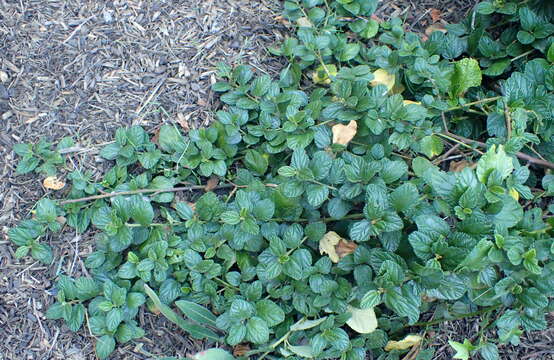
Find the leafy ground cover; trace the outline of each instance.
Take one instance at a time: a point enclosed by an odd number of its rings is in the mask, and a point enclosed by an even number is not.
[[[399,19],[381,22],[371,17],[377,6],[369,1],[315,1],[285,2],[285,19],[297,25],[296,35],[270,51],[288,61],[278,78],[255,74],[250,67],[220,64],[214,89],[227,106],[210,127],[191,130],[184,137],[176,127],[163,125],[152,139],[140,126],[116,130],[115,141],[103,148],[99,155],[116,163],[98,182],[83,170],[70,173],[71,189],[64,200],[40,199],[32,217],[8,232],[20,258],[29,255],[49,265],[53,254],[40,237],[67,225],[82,233],[92,226],[98,230],[95,251],[84,261],[90,275],[74,279],[60,274],[56,287],[58,300],[47,312],[48,318],[63,318],[71,330],[86,326],[97,336],[96,354],[105,359],[117,344],[145,335],[135,320],[141,304],[161,313],[194,337],[223,342],[235,348],[235,356],[344,358],[363,359],[369,350],[377,358],[433,358],[433,348],[426,349],[423,334],[430,325],[453,318],[482,315],[484,323],[475,338],[451,343],[459,359],[473,355],[488,359],[499,358],[497,345],[518,344],[522,332],[547,328],[545,316],[552,308],[552,192],[552,131],[554,31],[550,9],[536,4],[481,3],[465,22],[429,33],[426,38],[405,31]],[[54,177],[63,152],[74,145],[66,138],[53,148],[47,143],[17,145],[14,150],[22,157],[17,169],[21,174],[33,171],[48,174],[44,187],[56,190],[63,186]],[[175,201],[175,192],[205,189],[189,201]],[[420,319],[423,312],[433,314],[429,322]],[[170,309],[174,302],[187,319]]]

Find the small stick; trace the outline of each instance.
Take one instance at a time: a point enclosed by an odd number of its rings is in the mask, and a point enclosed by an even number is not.
[[[544,160],[533,157],[527,154],[518,151],[515,155],[519,158],[527,161],[533,164],[547,168],[554,169],[554,163]],[[466,144],[474,144],[482,148],[488,148],[488,145],[482,142],[466,138],[455,134],[449,133],[442,133],[443,136],[448,136],[456,139]]]
[[[85,197],[82,198],[65,200],[60,202],[60,205],[63,205],[71,203],[83,202],[88,201],[106,198],[117,196],[131,195],[149,193],[156,193],[175,192],[193,190],[200,190],[205,188],[205,185],[193,185],[191,186],[170,188],[166,189],[143,189],[128,191],[115,192]],[[233,184],[223,184],[216,187],[216,189],[233,187]]]

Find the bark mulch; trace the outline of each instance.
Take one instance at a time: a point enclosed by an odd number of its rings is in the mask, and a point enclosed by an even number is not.
[[[116,128],[136,124],[153,131],[161,124],[171,122],[186,129],[208,125],[220,104],[208,88],[215,79],[215,63],[248,63],[258,71],[275,75],[283,67],[279,59],[267,55],[266,48],[285,37],[289,29],[276,19],[282,9],[279,0],[120,0],[108,1],[86,0],[0,0],[0,160],[0,262],[0,360],[41,359],[61,359],[72,360],[95,359],[92,335],[85,329],[73,334],[62,322],[45,320],[44,312],[54,300],[51,294],[54,278],[60,273],[75,275],[86,272],[82,260],[92,251],[94,234],[79,236],[68,232],[45,239],[55,251],[55,265],[47,267],[29,259],[15,260],[14,251],[6,236],[7,229],[29,215],[34,203],[43,196],[55,196],[42,187],[40,176],[15,176],[17,159],[11,148],[18,142],[35,142],[43,138],[56,142],[64,136],[73,136],[79,145],[70,150],[66,168],[89,170],[98,176],[109,166],[96,155],[102,144],[111,140]],[[192,339],[158,316],[143,310],[140,315],[140,323],[146,330],[146,337],[117,349],[111,359],[149,359],[155,356],[184,356],[202,349],[203,344]],[[377,15],[384,19],[393,16],[404,17],[413,30],[422,31],[432,23],[458,21],[476,0],[401,0],[381,2]],[[554,335],[549,331],[527,335],[522,348],[513,348],[514,359],[548,359]],[[475,334],[473,321],[461,321],[445,324],[436,339],[442,347],[437,359],[451,358],[449,350],[443,346],[448,338],[461,339]]]

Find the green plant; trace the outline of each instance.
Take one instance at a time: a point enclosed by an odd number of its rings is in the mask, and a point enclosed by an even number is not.
[[[219,81],[212,86],[227,106],[210,127],[183,134],[174,126],[163,125],[156,137],[156,144],[140,126],[116,131],[116,141],[102,149],[101,156],[116,163],[99,181],[77,170],[68,177],[73,183],[65,201],[40,200],[34,218],[10,230],[9,237],[19,248],[16,252],[50,263],[52,256],[40,255],[49,248],[37,240],[48,230],[61,230],[57,216],[66,216],[68,225],[84,233],[91,225],[99,230],[95,251],[84,261],[92,278],[59,277],[57,301],[48,311],[49,318],[63,318],[74,331],[81,327],[86,312],[100,358],[106,358],[116,345],[143,335],[134,318],[147,293],[149,309],[160,312],[194,337],[221,340],[231,347],[247,341],[255,347],[244,356],[363,359],[368,350],[378,359],[394,359],[422,340],[418,336],[387,344],[415,327],[427,327],[448,319],[479,315],[491,319],[485,328],[496,326],[496,340],[479,333],[479,345],[452,343],[459,352],[478,350],[486,360],[497,358],[496,343],[518,343],[521,332],[546,328],[545,314],[554,307],[553,216],[547,200],[554,192],[554,177],[544,170],[552,167],[554,68],[549,64],[552,36],[543,34],[549,20],[529,20],[532,9],[523,4],[479,5],[468,21],[431,34],[426,42],[414,33],[406,33],[399,19],[379,23],[369,18],[378,2],[355,0],[285,2],[285,16],[298,24],[297,33],[270,51],[289,60],[278,79],[254,74],[248,66],[218,66]],[[468,149],[464,156],[475,164],[460,171],[445,171],[443,165],[454,146]],[[207,177],[217,176],[221,184],[202,194]],[[188,203],[174,195],[183,190],[197,190]],[[505,22],[499,41],[492,20],[498,16]],[[432,311],[439,319],[419,323],[421,313]],[[431,350],[421,352],[418,359],[432,358]],[[520,31],[528,31],[535,39],[521,38]],[[182,311],[184,319],[170,308],[173,303]]]

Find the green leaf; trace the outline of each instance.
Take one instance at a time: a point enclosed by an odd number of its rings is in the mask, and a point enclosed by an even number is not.
[[[321,318],[312,320],[306,319],[305,318],[300,320],[292,325],[291,324],[290,330],[293,331],[298,331],[307,330],[315,327],[319,325],[324,322],[327,318],[328,317],[323,317]]]
[[[388,289],[384,294],[383,300],[386,306],[395,311],[398,315],[408,317],[410,325],[414,323],[419,319],[420,312],[419,308],[420,304],[420,298],[414,294],[412,288],[405,285],[401,288],[394,288]]]
[[[108,335],[104,335],[96,340],[96,345],[95,347],[96,353],[99,359],[105,359],[114,351],[115,347],[115,340],[113,336]]]
[[[497,147],[493,144],[489,149],[479,160],[477,165],[476,174],[481,183],[486,184],[490,173],[495,170],[499,173],[501,179],[505,179],[511,174],[514,169],[512,158],[507,155],[502,144]]]
[[[552,63],[554,63],[554,41],[550,46],[547,52],[547,59]]]
[[[329,188],[324,185],[314,184],[310,184],[306,186],[306,195],[308,203],[314,207],[319,207],[328,198],[329,192]]]
[[[226,211],[221,214],[221,219],[224,223],[232,225],[235,225],[241,222],[241,218],[239,213],[236,211]]]
[[[201,326],[190,323],[186,321],[181,317],[174,312],[171,308],[161,302],[155,292],[149,287],[145,283],[144,289],[149,298],[151,299],[154,304],[167,319],[179,326],[180,328],[188,333],[195,338],[200,339],[209,339],[213,341],[218,341],[220,340],[219,336],[211,330]]]
[[[474,347],[469,340],[465,339],[463,344],[461,343],[449,340],[448,342],[451,347],[456,351],[456,353],[453,357],[453,359],[457,359],[468,360],[470,355],[470,351],[474,350]]]
[[[166,152],[171,153],[178,151],[184,151],[185,147],[183,136],[181,134],[174,126],[168,125],[163,125],[160,129],[158,138],[158,142],[161,149]]]
[[[254,206],[252,213],[255,216],[257,220],[262,221],[268,221],[273,217],[275,210],[275,204],[269,199],[263,199],[265,200],[258,201]]]
[[[53,256],[51,248],[47,245],[38,243],[35,243],[31,245],[31,256],[35,259],[40,261],[45,264],[51,264],[53,259]]]
[[[246,339],[251,342],[255,344],[262,344],[268,342],[269,338],[269,329],[267,323],[261,318],[257,317],[253,317],[248,320],[246,326]]]
[[[494,11],[495,13],[495,6],[490,2],[484,1],[486,2],[482,2],[477,5],[476,10],[479,14],[488,15],[493,13]]]
[[[120,145],[116,143],[112,143],[102,148],[100,152],[100,156],[108,160],[113,160],[117,158],[121,150],[121,146]]]
[[[374,37],[378,32],[379,24],[376,20],[372,19],[367,20],[365,19],[360,19],[349,24],[349,29],[358,34],[361,38],[368,39]]]
[[[204,307],[192,302],[183,300],[175,301],[175,304],[185,315],[192,320],[200,324],[216,327],[216,322],[215,324],[216,316]]]
[[[403,212],[412,208],[419,202],[419,194],[416,186],[409,182],[403,184],[397,188],[392,192],[390,196],[390,200],[391,204],[395,210],[399,212]]]
[[[497,344],[492,343],[488,343],[484,344],[479,347],[479,352],[481,356],[482,356],[484,360],[498,360],[500,359],[498,349],[496,345]]]
[[[226,351],[222,349],[216,348],[212,348],[200,352],[193,355],[192,358],[194,360],[233,360],[235,359],[231,354]]]
[[[517,38],[522,44],[527,45],[533,43],[535,40],[535,38],[532,33],[528,32],[529,31],[520,30],[517,34]]]
[[[136,195],[131,198],[130,213],[131,218],[138,223],[145,226],[150,225],[153,221],[154,215],[154,211],[149,199],[140,195]]]
[[[337,55],[336,55],[338,60],[344,62],[350,61],[351,60],[357,56],[361,48],[360,44],[356,43],[348,43],[341,49],[339,54]]]
[[[429,158],[432,158],[439,155],[443,152],[444,146],[442,141],[439,137],[434,135],[425,136],[425,137],[421,139],[420,144],[420,152],[424,154]]]
[[[451,89],[452,97],[458,97],[465,93],[468,89],[472,87],[481,85],[482,78],[481,71],[478,61],[474,59],[470,58],[465,58],[460,60],[455,63],[454,71],[451,80]]]
[[[285,320],[285,313],[277,304],[270,300],[261,300],[256,303],[256,312],[257,316],[264,320],[269,327],[272,327],[281,323]]]
[[[363,309],[372,308],[380,304],[381,302],[381,294],[379,291],[375,290],[371,290],[364,294],[364,295],[360,301],[360,308]]]
[[[55,202],[47,198],[43,198],[37,202],[36,207],[36,218],[39,222],[46,223],[56,222],[57,211],[57,207]]]
[[[184,220],[189,220],[193,218],[194,213],[192,209],[187,203],[183,202],[178,202],[175,207],[175,209],[180,218]]]
[[[85,318],[85,314],[86,310],[83,304],[76,304],[72,306],[71,315],[69,321],[65,321],[67,325],[70,330],[75,332],[79,330]]]
[[[285,177],[292,177],[296,175],[297,174],[297,170],[294,168],[290,166],[284,166],[278,169],[278,174]]]
[[[263,175],[267,171],[268,165],[268,160],[258,152],[255,150],[247,150],[244,161],[247,168],[252,171],[259,175]]]

